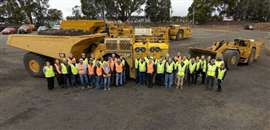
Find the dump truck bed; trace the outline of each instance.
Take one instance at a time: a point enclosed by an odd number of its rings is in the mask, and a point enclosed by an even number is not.
[[[7,44],[10,46],[21,49],[38,54],[49,57],[54,58],[60,58],[58,54],[63,53],[67,54],[72,53],[77,57],[86,49],[92,44],[103,40],[106,34],[92,34],[94,35],[73,36],[60,36],[40,35],[10,35],[8,38]]]

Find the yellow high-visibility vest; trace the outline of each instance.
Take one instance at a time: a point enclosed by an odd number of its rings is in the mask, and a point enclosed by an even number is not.
[[[218,78],[219,80],[223,80],[226,70],[226,69],[221,70],[223,69],[218,69]]]
[[[45,70],[44,74],[46,78],[50,78],[55,76],[55,74],[52,66],[47,67],[49,66],[45,66],[44,69]]]
[[[71,64],[70,65],[72,74],[75,75],[79,74],[78,73],[78,69],[75,65]]]
[[[162,64],[158,63],[157,64],[157,74],[164,74],[164,69],[165,63],[160,63]]]
[[[216,67],[221,68],[221,65],[224,64],[224,61],[220,60],[222,61],[215,61],[215,63]]]
[[[139,62],[139,72],[146,72],[146,62]]]
[[[201,63],[201,67],[204,73],[205,71],[206,73],[207,65],[207,61],[205,60],[204,59]]]
[[[171,64],[167,63],[166,64],[166,72],[168,73],[172,73],[174,69],[174,63],[172,62]]]
[[[67,68],[67,66],[65,64],[61,63],[61,70],[62,74],[67,74],[68,73]]]
[[[185,61],[184,59],[184,63],[187,67],[188,66],[190,62],[187,58]]]
[[[177,75],[181,77],[184,77],[185,75],[186,65],[183,65],[183,66],[180,64],[178,64],[178,71]]]
[[[208,67],[207,75],[210,76],[215,77],[216,73],[216,68],[218,68],[214,65],[209,64]]]
[[[199,60],[196,64],[196,71],[198,71],[201,67],[201,62],[203,61]]]
[[[190,63],[189,66],[189,71],[192,75],[193,74],[196,68],[196,63],[192,63],[194,64]]]
[[[88,64],[88,58],[86,58],[83,60],[83,64]]]

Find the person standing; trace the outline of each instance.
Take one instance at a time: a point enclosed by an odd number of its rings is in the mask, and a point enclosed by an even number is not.
[[[88,67],[88,71],[89,83],[88,81],[90,87],[91,86],[93,89],[95,86],[95,77],[96,79],[95,74],[95,64],[94,66],[93,61],[89,61]]]
[[[227,71],[227,69],[226,69],[224,64],[221,64],[221,66],[218,70],[218,87],[217,92],[221,92],[222,90],[222,86],[221,86],[225,78]]]
[[[57,81],[59,86],[62,86],[62,81],[63,83],[62,77],[61,68],[60,61],[57,59],[56,59],[54,64],[55,72],[57,73],[55,73]]]
[[[178,62],[177,69],[177,88],[176,86],[177,89],[181,88],[181,90],[183,90],[184,80],[185,75],[186,71],[185,73],[186,69],[186,65],[182,62],[180,62],[179,64]]]
[[[122,84],[125,84],[126,82],[126,78],[127,74],[126,71],[127,73],[126,61],[124,57],[120,57],[121,63],[123,67],[121,68],[123,68],[122,77]]]
[[[110,90],[110,88],[111,82],[110,84],[111,80],[111,70],[109,65],[107,64],[109,63],[104,63],[103,68],[103,78],[104,84],[103,82],[105,92],[106,90]]]
[[[164,83],[163,84],[164,80],[165,66],[165,61],[164,63],[162,59],[161,59],[156,62],[158,62],[156,66],[156,82],[158,86],[162,86]]]
[[[83,86],[82,89],[86,88],[90,88],[89,84],[88,86],[89,82],[88,84],[87,68],[88,68],[87,64],[85,64],[83,59],[82,58],[79,60],[79,64],[77,64],[77,69],[79,70],[79,74],[81,85]]]
[[[71,71],[70,77],[71,81],[71,86],[76,87],[76,85],[79,85],[77,83],[78,69],[76,65],[76,61],[75,63],[73,62],[72,62],[69,64]]]
[[[221,57],[217,57],[216,61],[215,59],[215,64],[217,68],[217,69],[221,68],[222,64],[224,64],[224,62]]]
[[[195,74],[194,78],[195,77],[194,82],[195,86],[197,83],[198,78],[199,79],[201,72],[201,62],[202,62],[200,58],[200,57],[197,56],[196,59],[196,63],[195,61],[196,65]]]
[[[149,59],[149,62],[147,64],[147,73],[146,71],[147,79],[147,84],[148,88],[152,88],[153,86],[153,79],[155,67],[155,65],[152,59]]]
[[[146,58],[141,58],[140,62],[139,63],[139,82],[141,86],[144,86],[145,85],[145,81],[146,69],[147,65],[145,59]]]
[[[205,56],[201,56],[201,76],[202,74],[201,80],[201,84],[204,84],[205,82],[206,77],[207,65],[207,59],[206,61]]]
[[[81,59],[83,59],[83,64],[88,64],[88,59],[85,53],[82,53],[81,55]]]
[[[120,59],[118,59],[115,65],[116,71],[116,87],[119,87],[123,85],[123,75],[122,77],[123,73],[123,64],[122,64]]]
[[[196,74],[195,69],[196,71],[196,65],[194,57],[193,59],[192,57],[188,67],[188,77],[189,75],[188,80],[188,86],[190,86],[195,83],[195,78]]]
[[[215,60],[213,58],[208,65],[207,74],[206,85],[207,83],[206,88],[207,89],[211,88],[210,89],[212,90],[214,85],[215,79],[217,68],[215,64]]]
[[[62,63],[61,64],[61,69],[62,77],[63,81],[62,88],[67,88],[68,86],[68,75],[69,77],[68,70],[68,63],[66,58],[64,58]]]
[[[113,85],[114,87],[115,83],[116,74],[115,69],[115,61],[110,57],[109,56],[108,62],[111,72],[111,85]]]
[[[173,74],[174,70],[174,63],[170,57],[168,60],[168,62],[166,62],[165,71],[165,88],[171,88],[173,84],[173,80],[174,72]]]
[[[101,89],[103,74],[102,67],[100,63],[98,62],[97,61],[95,69],[96,77],[96,87],[97,89]]]
[[[54,88],[54,82],[55,74],[53,68],[54,67],[50,64],[51,63],[47,61],[46,64],[43,69],[43,72],[47,81],[47,86],[49,90],[55,89]]]

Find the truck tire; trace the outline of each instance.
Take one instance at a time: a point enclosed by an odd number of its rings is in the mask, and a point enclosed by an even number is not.
[[[256,49],[254,48],[252,48],[251,53],[251,54],[248,60],[248,64],[252,64],[255,60],[256,53]]]
[[[176,41],[177,41],[181,40],[182,36],[181,32],[179,30],[176,35]]]
[[[231,70],[231,69],[235,69],[238,65],[240,59],[240,55],[238,51],[234,50],[226,50],[224,54],[224,61],[225,63],[227,68]]]
[[[33,53],[30,52],[30,53],[25,54],[24,57],[24,63],[26,71],[32,76],[35,77],[44,77],[43,70],[43,66],[45,65],[46,59],[46,58],[37,54]]]

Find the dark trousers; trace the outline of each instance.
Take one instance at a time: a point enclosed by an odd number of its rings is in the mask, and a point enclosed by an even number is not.
[[[199,70],[194,72],[195,74],[194,84],[197,84],[197,80],[199,79],[201,71]]]
[[[58,86],[62,86],[63,82],[62,75],[61,74],[57,74],[56,77],[58,85]]]
[[[47,86],[49,90],[52,90],[54,87],[54,77],[50,77],[52,78],[46,78],[47,82]]]
[[[74,87],[77,85],[77,75],[70,75],[71,82],[71,86],[75,86]]]
[[[159,86],[163,86],[164,84],[164,77],[165,79],[164,74],[156,74],[156,84]]]
[[[146,73],[148,74],[146,74],[147,86],[150,88],[154,87],[153,86],[153,74]]]
[[[223,81],[219,79],[217,80],[218,82],[218,87],[217,91],[220,92],[222,91],[222,85],[221,87],[222,82]]]
[[[136,71],[136,84],[139,84],[139,72],[137,68]]]
[[[204,84],[205,82],[206,76],[206,72],[201,72],[202,77],[201,78],[201,83]]]
[[[63,85],[62,83],[62,88],[64,88],[68,86],[69,75],[65,74],[63,74],[62,77],[63,83],[62,81]]]
[[[139,81],[140,85],[145,85],[145,72],[139,72]]]
[[[207,76],[206,83],[207,84],[206,87],[207,89],[211,88],[209,89],[213,89],[215,80],[215,77],[211,76]]]
[[[116,72],[112,72],[111,77],[111,85],[114,86],[115,86],[116,80]]]
[[[188,80],[188,86],[192,85],[190,84],[195,84],[195,80],[196,74],[195,72],[193,73],[189,73]]]

